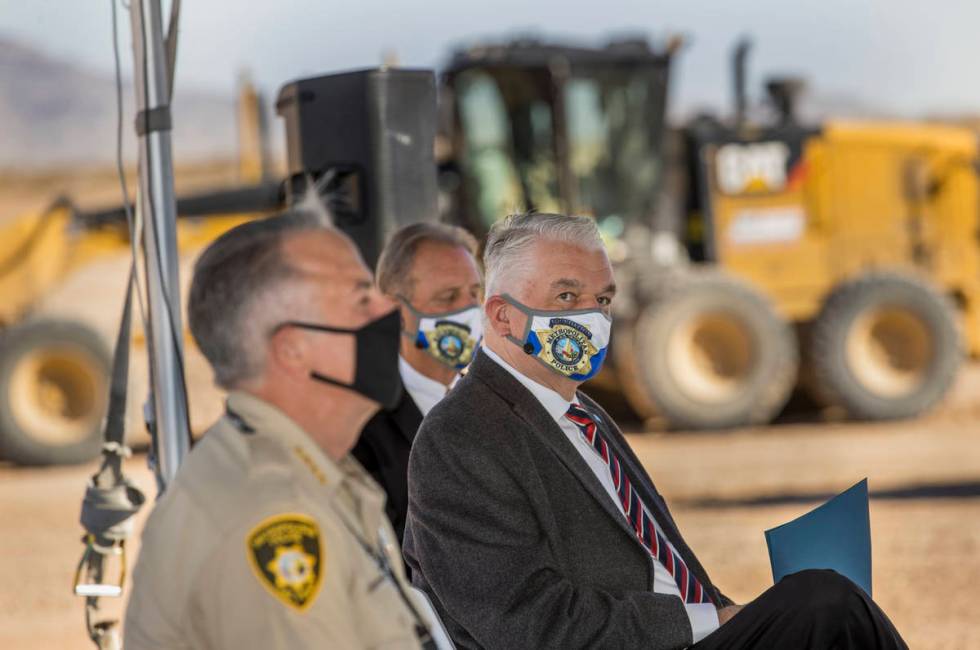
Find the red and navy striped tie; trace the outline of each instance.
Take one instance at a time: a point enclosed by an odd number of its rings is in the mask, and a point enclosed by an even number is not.
[[[699,581],[688,569],[681,557],[671,549],[664,537],[657,531],[649,510],[642,502],[620,462],[599,431],[595,421],[589,413],[578,404],[572,404],[565,416],[576,424],[584,438],[600,456],[608,468],[626,516],[633,528],[639,541],[667,570],[677,583],[682,599],[686,603],[695,604],[712,602]]]

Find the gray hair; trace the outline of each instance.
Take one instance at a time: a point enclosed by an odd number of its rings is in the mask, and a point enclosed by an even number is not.
[[[393,233],[378,259],[376,275],[379,289],[386,295],[411,297],[413,291],[411,269],[417,249],[423,242],[433,242],[462,247],[476,258],[478,253],[478,243],[474,236],[461,227],[440,223],[421,222],[405,226]]]
[[[603,243],[594,218],[530,212],[511,215],[493,225],[489,232],[484,253],[486,295],[490,296],[501,293],[501,287],[509,282],[512,277],[523,272],[527,265],[527,254],[533,244],[540,239],[571,243],[590,250],[603,248]]]
[[[199,348],[212,366],[216,383],[227,390],[257,377],[264,365],[267,338],[277,323],[287,320],[317,319],[318,314],[305,314],[314,302],[306,295],[312,288],[311,283],[297,282],[303,274],[290,265],[284,254],[283,243],[287,237],[302,232],[328,229],[320,215],[298,208],[281,214],[244,223],[224,233],[207,247],[196,262],[188,302],[188,319],[191,332]]]

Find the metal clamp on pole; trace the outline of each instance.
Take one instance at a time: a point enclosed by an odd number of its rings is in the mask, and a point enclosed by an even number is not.
[[[143,110],[138,112],[135,119],[135,129],[138,136],[144,136],[151,132],[168,131],[172,129],[172,120],[169,105],[157,106],[159,107]]]

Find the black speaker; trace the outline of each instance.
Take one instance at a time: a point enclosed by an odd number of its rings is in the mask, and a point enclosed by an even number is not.
[[[276,105],[277,113],[285,119],[289,178],[287,196],[290,203],[300,198],[312,180],[331,211],[336,225],[357,243],[367,263],[373,267],[388,234],[402,224],[437,219],[438,200],[436,168],[433,149],[436,130],[436,90],[434,73],[430,70],[382,68],[340,73],[294,81],[281,88]]]

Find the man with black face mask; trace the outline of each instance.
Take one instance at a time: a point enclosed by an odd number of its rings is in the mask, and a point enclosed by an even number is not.
[[[419,223],[405,226],[393,234],[379,258],[376,280],[382,293],[399,304],[403,326],[397,374],[404,389],[398,404],[375,415],[366,425],[352,453],[384,489],[387,495],[386,510],[400,542],[403,535],[407,505],[407,468],[412,442],[424,416],[446,393],[472,359],[482,338],[482,277],[476,258],[478,246],[473,236],[461,228],[445,224]]]
[[[297,212],[237,226],[210,245],[197,262],[189,299],[189,324],[196,341],[214,370],[216,382],[229,391],[226,413],[193,449],[151,514],[144,532],[125,624],[126,648],[419,648],[427,639],[428,617],[407,586],[394,533],[383,512],[384,494],[349,453],[362,427],[380,408],[393,406],[399,399],[397,368],[400,323],[394,304],[379,294],[356,248],[346,236]]]

